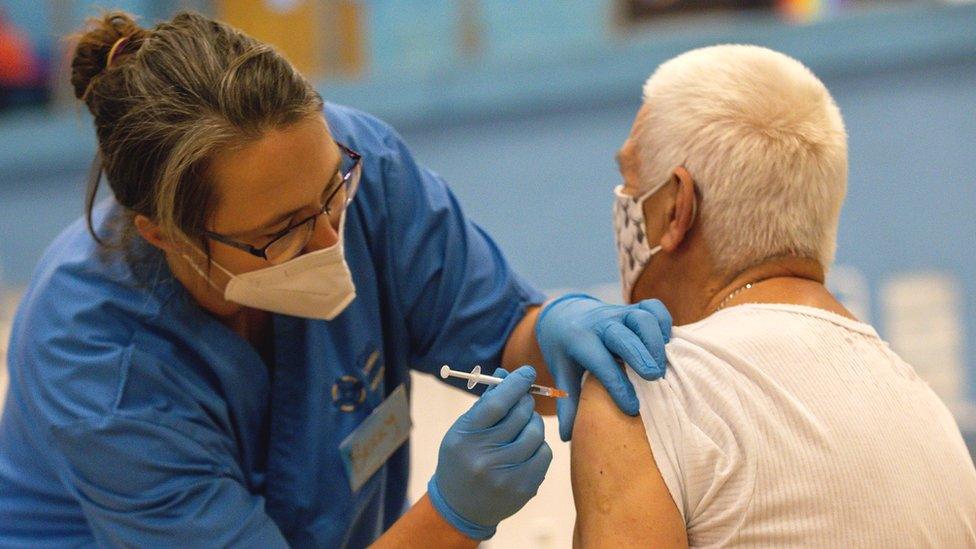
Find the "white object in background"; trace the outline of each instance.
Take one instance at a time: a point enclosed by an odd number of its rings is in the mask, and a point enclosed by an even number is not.
[[[570,445],[560,441],[557,421],[554,416],[543,417],[546,433],[545,437],[553,451],[553,461],[538,494],[513,516],[501,522],[495,537],[481,544],[482,549],[542,549],[571,547],[575,515],[570,474]],[[411,407],[414,426],[411,436],[411,471],[408,485],[410,501],[415,502],[425,494],[427,482],[435,471],[440,443],[448,428],[476,401],[473,394],[447,387],[433,376],[414,371],[411,375],[412,381]]]
[[[611,304],[623,304],[621,297],[621,286],[620,282],[612,282],[608,283],[596,284],[586,287],[565,287],[548,289],[543,292],[552,299],[570,293],[584,293]]]
[[[621,282],[616,282],[593,285],[583,291],[607,303],[614,304],[623,304],[623,301],[621,297]]]
[[[969,402],[962,401],[962,402],[953,403],[948,406],[965,438],[972,438],[976,439],[976,404]],[[976,455],[976,447],[971,449]]]
[[[855,267],[847,265],[834,265],[829,272],[826,281],[827,288],[841,303],[847,309],[862,322],[871,325],[870,288],[867,279],[861,271]]]
[[[2,414],[8,383],[8,377],[6,369],[6,360],[9,331],[8,322],[6,311],[7,293],[3,281],[3,267],[0,263],[0,414]]]
[[[300,7],[305,3],[305,0],[264,0],[269,10],[284,15]]]
[[[9,379],[6,362],[7,352],[7,348],[14,314],[21,292],[6,288],[0,285],[0,414],[2,414],[3,406],[6,396]]]
[[[959,281],[949,273],[936,271],[922,271],[892,276],[884,285],[881,292],[886,338],[894,351],[913,367],[916,371],[946,403],[951,405],[966,400],[966,384],[963,353],[964,329],[961,307],[964,298]]]

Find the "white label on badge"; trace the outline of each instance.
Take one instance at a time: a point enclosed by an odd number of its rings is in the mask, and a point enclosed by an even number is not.
[[[356,492],[376,473],[396,450],[408,439],[412,424],[410,417],[405,385],[401,384],[352,432],[341,443],[339,448],[346,470],[352,492]]]

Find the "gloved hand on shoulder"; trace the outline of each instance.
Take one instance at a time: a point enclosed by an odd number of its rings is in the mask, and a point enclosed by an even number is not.
[[[644,379],[652,381],[664,375],[667,362],[664,347],[671,337],[672,318],[660,300],[647,300],[631,305],[611,305],[585,294],[569,294],[556,299],[545,306],[536,323],[536,336],[546,362],[558,388],[568,392],[570,397],[557,400],[557,413],[561,439],[566,441],[570,440],[577,410],[583,373],[587,371],[599,379],[621,410],[630,415],[637,415],[639,405],[634,388],[619,365],[616,357],[624,361]]]

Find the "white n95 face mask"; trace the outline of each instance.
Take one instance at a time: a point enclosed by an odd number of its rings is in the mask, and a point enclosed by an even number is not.
[[[621,275],[623,298],[629,304],[634,285],[653,255],[662,250],[660,245],[651,247],[647,240],[646,225],[643,209],[643,203],[666,184],[669,180],[665,181],[641,195],[636,197],[625,193],[623,184],[615,187],[614,218],[615,238],[618,255],[618,263]]]
[[[350,270],[344,256],[343,238],[345,217],[342,217],[337,242],[333,246],[302,255],[279,265],[235,275],[215,262],[212,263],[231,278],[224,291],[224,299],[238,304],[275,313],[311,319],[333,320],[357,297]],[[208,278],[191,259],[187,258],[193,268],[213,285]]]

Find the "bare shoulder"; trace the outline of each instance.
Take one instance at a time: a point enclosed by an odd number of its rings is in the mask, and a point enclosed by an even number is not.
[[[687,547],[687,535],[684,522],[671,496],[656,464],[640,417],[630,417],[620,411],[601,384],[593,377],[584,382],[573,432],[571,456],[571,473],[577,516],[574,545],[585,547]]]

